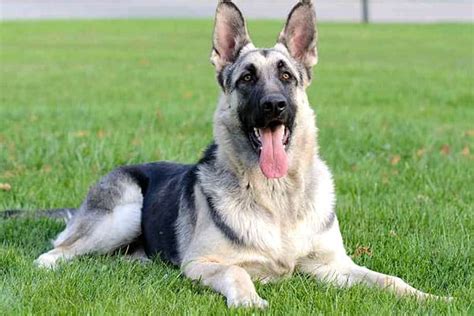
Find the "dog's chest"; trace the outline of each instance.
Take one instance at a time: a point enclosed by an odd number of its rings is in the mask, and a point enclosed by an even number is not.
[[[225,218],[226,223],[235,231],[235,234],[241,238],[242,242],[250,247],[262,250],[274,252],[279,250],[285,248],[285,245],[292,244],[298,248],[304,247],[304,242],[301,242],[299,236],[301,233],[299,222],[304,222],[304,218],[297,215],[301,213],[302,204],[300,205],[303,200],[301,197],[296,198],[271,189],[263,191],[248,190],[243,193],[240,190],[234,194],[231,193],[223,194],[218,199],[219,209],[224,210]],[[296,246],[302,244],[302,246]]]
[[[308,255],[312,249],[314,235],[313,237],[307,228],[308,224],[302,223],[299,225],[295,225],[291,228],[284,225],[267,225],[266,230],[255,235],[254,242],[258,240],[258,246],[249,244],[246,251],[247,255],[243,257],[243,265],[253,278],[259,279],[265,281],[270,281],[286,275],[291,275],[295,268],[299,259]]]
[[[234,190],[227,190],[225,194],[219,194],[216,200],[218,209],[222,211],[226,223],[240,239],[247,255],[242,257],[242,262],[253,276],[265,279],[269,276],[279,276],[291,273],[299,259],[310,254],[318,225],[318,218],[315,214],[314,202],[303,195],[304,190],[290,190],[286,187],[261,186],[257,188],[242,190],[242,187]]]
[[[286,209],[273,209],[271,213],[263,206],[256,204],[250,204],[248,208],[241,208],[232,221],[233,227],[238,230],[238,234],[242,236],[244,245],[252,256],[256,257],[254,268],[257,274],[284,275],[292,272],[299,258],[303,257],[309,254],[311,250],[315,236],[315,228],[317,223],[314,222],[314,217],[308,214],[307,215],[295,216],[298,213],[302,214],[301,210],[296,209],[296,205],[291,206],[290,203],[279,203]]]

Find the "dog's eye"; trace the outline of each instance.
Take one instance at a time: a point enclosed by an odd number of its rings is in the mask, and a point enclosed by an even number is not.
[[[242,79],[244,82],[249,82],[253,80],[253,76],[251,74],[247,74],[243,76]]]
[[[281,80],[286,81],[290,80],[292,78],[291,74],[290,74],[287,72],[283,72],[281,75]]]

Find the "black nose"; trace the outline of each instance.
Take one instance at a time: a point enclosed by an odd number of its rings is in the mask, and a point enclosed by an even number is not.
[[[272,94],[264,96],[261,100],[260,105],[264,112],[265,116],[274,118],[279,116],[287,107],[287,103],[286,99],[283,95],[279,94]]]

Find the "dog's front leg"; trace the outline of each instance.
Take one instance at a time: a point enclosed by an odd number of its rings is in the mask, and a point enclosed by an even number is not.
[[[349,287],[355,284],[364,284],[387,290],[394,293],[399,296],[412,296],[418,299],[440,299],[448,301],[452,298],[440,297],[426,293],[416,289],[408,284],[399,277],[379,273],[353,263],[351,259],[348,257],[344,259],[326,264],[322,264],[314,260],[306,259],[301,262],[300,269],[304,272],[311,274],[322,281],[329,282],[342,287]]]
[[[251,307],[264,308],[268,306],[268,302],[260,297],[257,293],[249,274],[241,267],[234,265],[227,265],[214,262],[204,261],[192,261],[183,265],[183,271],[186,276],[194,280],[198,280],[203,284],[212,288],[226,297],[228,307]]]

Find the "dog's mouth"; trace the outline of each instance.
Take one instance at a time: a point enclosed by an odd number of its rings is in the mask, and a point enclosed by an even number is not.
[[[272,121],[265,127],[254,127],[252,131],[249,134],[249,138],[252,145],[259,156],[259,166],[264,175],[268,178],[280,178],[286,176],[288,169],[288,159],[286,151],[290,140],[291,130],[280,121]]]

